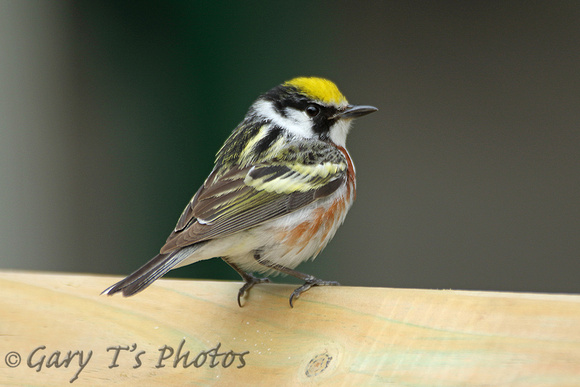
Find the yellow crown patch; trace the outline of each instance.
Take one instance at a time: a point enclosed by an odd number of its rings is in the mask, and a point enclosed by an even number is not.
[[[284,83],[285,86],[293,86],[312,99],[318,100],[326,104],[345,105],[348,103],[346,99],[342,94],[334,83],[327,79],[312,77],[298,77]]]

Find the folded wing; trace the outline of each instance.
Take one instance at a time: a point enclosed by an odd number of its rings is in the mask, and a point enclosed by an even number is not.
[[[347,164],[339,150],[328,144],[326,156],[316,164],[295,162],[291,164],[278,163],[275,158],[267,163],[262,163],[241,167],[229,167],[225,173],[217,167],[211,174],[186,207],[173,231],[162,248],[160,253],[164,254],[189,245],[210,239],[229,235],[258,225],[264,222],[293,212],[336,191],[346,181]]]

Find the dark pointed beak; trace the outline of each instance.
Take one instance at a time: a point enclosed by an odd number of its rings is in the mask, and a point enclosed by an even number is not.
[[[378,111],[377,107],[362,105],[348,105],[345,110],[339,112],[331,118],[346,119],[351,119],[359,117]]]

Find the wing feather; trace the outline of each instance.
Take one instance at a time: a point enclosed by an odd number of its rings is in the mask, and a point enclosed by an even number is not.
[[[347,164],[339,150],[329,145],[329,156],[317,164],[294,163],[290,165],[285,165],[278,162],[264,162],[242,167],[236,166],[231,167],[224,174],[218,167],[214,170],[186,207],[180,218],[174,231],[168,238],[161,250],[162,254],[196,243],[217,237],[229,235],[258,225],[264,222],[290,213],[335,192],[346,181]]]

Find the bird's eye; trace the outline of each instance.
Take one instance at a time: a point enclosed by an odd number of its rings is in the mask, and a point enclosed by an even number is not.
[[[305,111],[308,116],[312,118],[316,116],[320,113],[320,107],[314,104],[311,104],[307,106]]]

